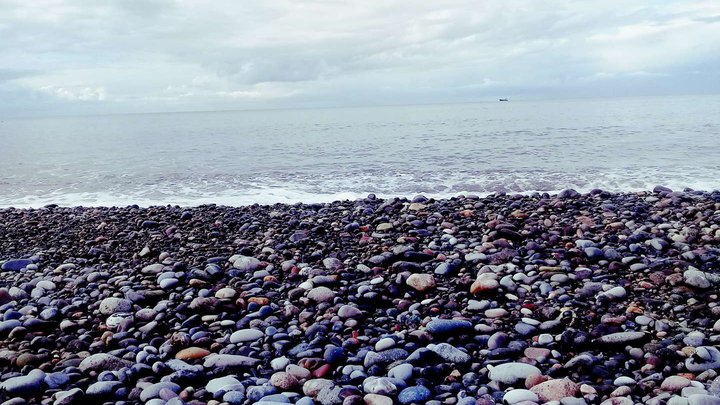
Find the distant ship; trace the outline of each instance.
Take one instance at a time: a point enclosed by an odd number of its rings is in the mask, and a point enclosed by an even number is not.
[[[500,98],[499,101],[503,102],[503,101],[505,102],[510,101],[506,98]]]

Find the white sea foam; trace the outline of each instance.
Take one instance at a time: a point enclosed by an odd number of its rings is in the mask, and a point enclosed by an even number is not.
[[[446,182],[422,182],[417,179],[390,177],[369,186],[356,178],[316,180],[310,185],[303,183],[291,183],[254,184],[252,188],[234,189],[231,184],[224,186],[218,182],[177,186],[164,185],[135,188],[124,193],[100,191],[84,192],[70,192],[59,190],[48,194],[23,196],[11,202],[0,198],[0,207],[37,208],[50,204],[65,206],[119,206],[138,205],[143,207],[161,205],[195,206],[209,204],[232,206],[306,203],[320,203],[363,198],[372,193],[382,198],[424,196],[431,198],[448,198],[464,195],[486,196],[499,192],[529,194],[537,192],[555,194],[566,188],[571,188],[583,193],[596,189],[614,192],[634,192],[651,190],[659,184],[677,190],[690,189],[708,191],[717,189],[709,178],[698,179],[675,175],[674,179],[668,178],[659,180],[651,175],[644,178],[624,177],[617,173],[588,177],[573,181],[555,173],[550,179],[538,178],[516,177],[518,173],[508,173],[506,178],[500,177],[489,179],[469,179],[462,176],[448,177]]]

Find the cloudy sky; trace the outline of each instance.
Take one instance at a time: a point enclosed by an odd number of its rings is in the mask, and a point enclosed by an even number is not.
[[[101,113],[430,103],[494,100],[499,97],[524,98],[557,98],[720,93],[720,0],[685,0],[677,1],[473,0],[347,0],[217,0],[213,1],[157,0],[0,0],[0,115]]]

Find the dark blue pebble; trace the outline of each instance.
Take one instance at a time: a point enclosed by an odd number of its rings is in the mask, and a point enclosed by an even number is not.
[[[60,388],[64,386],[70,382],[70,376],[63,372],[55,372],[46,375],[44,379],[45,383],[49,389],[56,389]]]
[[[471,330],[472,328],[472,323],[468,321],[462,320],[434,319],[429,322],[426,326],[426,331],[432,334],[447,334],[464,331]]]
[[[29,259],[11,259],[2,264],[0,268],[4,271],[19,271],[31,264],[33,264],[33,261]]]
[[[423,403],[431,398],[432,394],[429,389],[423,386],[415,386],[403,389],[398,396],[398,401],[402,404]]]
[[[345,359],[346,355],[345,356],[345,351],[342,347],[331,346],[326,349],[324,353],[324,360],[328,363],[332,364],[336,364],[341,362]]]
[[[248,388],[246,394],[247,394],[247,398],[254,402],[259,401],[263,397],[277,393],[277,388],[270,386],[253,386]]]

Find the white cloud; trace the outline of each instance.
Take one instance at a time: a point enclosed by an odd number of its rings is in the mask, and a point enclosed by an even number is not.
[[[316,0],[269,0],[261,2],[216,1],[112,0],[101,2],[77,0],[0,0],[0,82],[12,83],[12,98],[23,88],[28,94],[41,93],[66,103],[93,101],[113,110],[241,108],[284,106],[466,101],[499,95],[566,95],[603,93],[610,85],[625,90],[629,80],[669,80],[676,84],[670,91],[683,92],[716,75],[715,67],[720,60],[720,2],[700,0],[655,2],[651,0],[594,2],[513,0],[508,2],[464,0],[433,2],[418,0],[380,2]]]
[[[70,101],[104,101],[106,98],[106,92],[104,88],[100,87],[84,87],[80,86],[74,87],[44,86],[39,89],[58,98]]]

